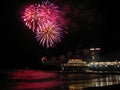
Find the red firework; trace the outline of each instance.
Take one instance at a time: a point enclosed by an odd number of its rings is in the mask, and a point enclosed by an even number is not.
[[[39,26],[38,22],[39,24],[39,14],[38,9],[40,5],[31,5],[26,8],[25,9],[24,13],[22,17],[22,18],[25,23],[25,25],[29,27],[29,29],[32,29],[34,33],[35,29]]]
[[[32,29],[33,31],[33,32],[43,24],[46,23],[53,22],[58,23],[58,19],[61,18],[60,15],[60,10],[59,12],[57,5],[56,7],[53,3],[49,3],[48,1],[46,2],[41,3],[43,4],[37,4],[31,5],[26,8],[25,9],[24,13],[22,17],[22,18],[25,23],[25,25],[29,27],[29,29]]]
[[[47,48],[55,46],[55,43],[57,43],[61,41],[62,33],[63,31],[64,33],[63,29],[61,29],[60,25],[62,25],[61,22],[62,18],[61,20],[62,17],[60,11],[59,11],[57,6],[52,3],[51,3],[48,1],[44,2],[41,3],[43,4],[38,4],[30,5],[26,8],[25,9],[24,13],[22,17],[23,20],[26,26],[30,29],[32,29],[32,31],[36,33],[36,38],[42,46],[46,46]]]

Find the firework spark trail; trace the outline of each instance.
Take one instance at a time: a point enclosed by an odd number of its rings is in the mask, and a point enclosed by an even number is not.
[[[51,3],[47,0],[48,1],[43,1],[42,4],[37,4],[31,5],[25,9],[24,14],[22,17],[23,20],[26,26],[30,29],[32,29],[32,31],[36,34],[36,38],[39,43],[44,47],[44,46],[48,48],[50,47],[54,47],[57,42],[58,44],[61,40],[63,34],[62,34],[64,31],[61,27],[60,25],[62,25],[60,21],[62,17],[60,11],[59,11],[57,6],[52,3]]]

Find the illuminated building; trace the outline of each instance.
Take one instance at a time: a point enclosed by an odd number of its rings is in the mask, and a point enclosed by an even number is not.
[[[119,61],[115,62],[117,61],[107,62],[97,62],[93,61],[88,63],[84,61],[81,59],[69,59],[67,63],[61,64],[61,67],[62,71],[76,71],[83,72],[81,71],[90,72],[94,72],[109,73],[120,73],[120,62]]]
[[[69,59],[67,63],[61,64],[62,71],[84,71],[87,65],[86,62],[81,59]]]
[[[120,73],[120,61],[115,60],[115,61],[110,60],[108,61],[102,61],[100,60],[99,51],[102,49],[100,48],[90,48],[89,51],[90,49],[91,56],[91,60],[88,62],[85,61],[81,59],[69,59],[67,63],[61,64],[61,67],[62,71],[75,71],[84,72],[82,71],[87,72],[93,72],[97,73],[95,72],[106,73]]]
[[[119,61],[115,61],[107,62],[109,61],[105,62],[89,62],[87,65],[89,70],[87,71],[98,72],[114,72],[117,73],[115,72],[120,73],[120,62]]]

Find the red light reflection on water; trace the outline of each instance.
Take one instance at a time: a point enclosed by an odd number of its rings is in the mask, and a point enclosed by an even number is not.
[[[40,89],[38,90],[44,89],[53,88],[57,86],[60,86],[62,84],[62,80],[61,82],[59,78],[58,80],[58,74],[54,72],[43,71],[37,70],[15,70],[17,71],[13,71],[9,73],[9,77],[11,78],[10,87],[12,90],[19,90],[30,89],[34,90],[32,89]]]
[[[30,89],[34,90],[32,89],[41,89],[39,90],[43,89],[47,89],[50,88],[48,89],[58,86],[59,86],[63,83],[60,81],[45,81],[43,82],[16,82],[13,87],[10,87],[14,90],[19,90]]]
[[[10,73],[10,77],[13,79],[26,80],[38,80],[43,79],[56,78],[57,77],[57,73],[44,71],[36,70],[18,70]]]

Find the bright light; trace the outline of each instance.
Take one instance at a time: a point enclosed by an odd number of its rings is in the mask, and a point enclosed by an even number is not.
[[[48,1],[43,1],[42,4],[34,4],[30,5],[27,7],[26,7],[22,16],[22,19],[26,26],[36,34],[36,38],[40,45],[42,45],[42,46],[47,48],[54,47],[56,44],[57,43],[61,42],[62,36],[63,38],[63,33],[67,33],[66,32],[63,28],[62,30],[62,21],[63,23],[62,15],[58,8],[59,7],[55,5],[47,0]]]

